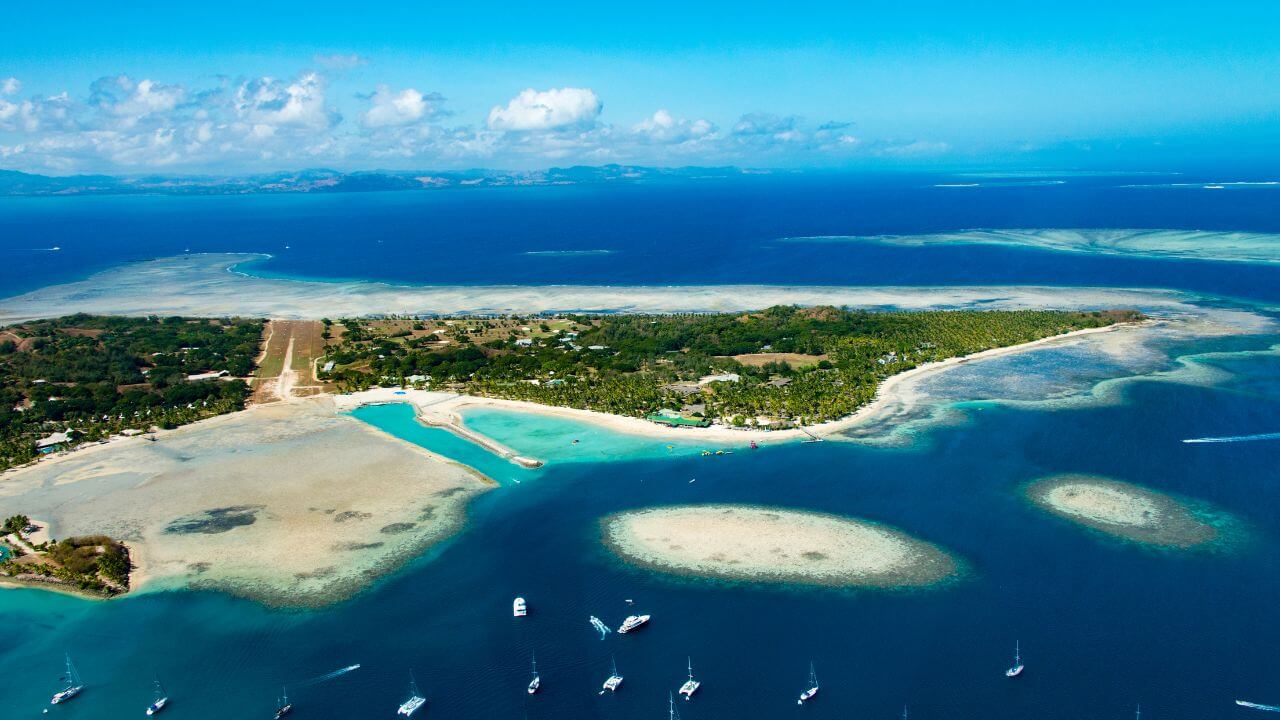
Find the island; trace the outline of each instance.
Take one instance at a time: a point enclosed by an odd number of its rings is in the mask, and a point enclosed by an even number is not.
[[[15,584],[50,588],[96,597],[111,597],[128,591],[131,566],[129,550],[123,543],[102,535],[70,537],[59,541],[48,537],[45,528],[35,524],[25,514],[6,517],[0,534],[0,580]]]
[[[1107,535],[1147,545],[1183,549],[1204,545],[1223,539],[1223,528],[1233,524],[1228,516],[1218,511],[1137,485],[1094,475],[1063,474],[1039,479],[1028,484],[1024,489],[1027,499],[1044,511]]]
[[[798,584],[840,587],[890,588],[922,587],[940,582],[958,574],[958,561],[938,547],[888,527],[857,519],[801,510],[743,505],[712,504],[657,507],[619,513],[602,519],[603,543],[624,561],[644,568],[678,575],[767,584]]]

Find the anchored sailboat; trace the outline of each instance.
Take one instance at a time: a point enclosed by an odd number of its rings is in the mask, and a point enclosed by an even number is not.
[[[410,697],[400,705],[397,711],[397,715],[410,716],[425,704],[426,700],[421,694],[416,683],[412,670],[410,670],[410,680],[409,687]]]
[[[160,681],[156,678],[154,684],[154,697],[153,702],[146,708],[146,715],[151,716],[157,714],[166,707],[169,699],[165,694]]]
[[[600,694],[603,695],[605,691],[616,692],[623,680],[622,676],[618,674],[616,663],[616,658],[612,658],[612,672],[609,678],[603,684],[603,688]]]
[[[536,663],[536,655],[535,655],[532,662],[532,677],[527,689],[528,694],[534,694],[540,689],[540,676],[537,670]]]
[[[680,688],[678,692],[684,697],[686,701],[690,700],[693,694],[697,691],[700,686],[700,681],[695,680],[692,674],[691,661],[691,656],[688,660],[688,679]]]
[[[274,716],[275,720],[279,720],[292,712],[293,706],[287,696],[287,688],[282,686],[282,692],[277,701],[277,709]]]
[[[1008,669],[1006,671],[1006,676],[1011,678],[1019,676],[1023,672],[1024,666],[1020,658],[1020,642],[1016,642],[1015,647],[1015,657],[1013,665]]]
[[[811,661],[807,689],[801,693],[797,702],[800,705],[816,696],[819,690],[819,686],[814,667]]]
[[[70,699],[78,695],[85,688],[78,673],[68,654],[65,659],[66,664],[65,675],[63,679],[67,684],[64,688],[53,695],[51,700],[51,704],[57,704]]]
[[[674,703],[674,698],[669,691],[669,720],[680,720],[680,717]]]

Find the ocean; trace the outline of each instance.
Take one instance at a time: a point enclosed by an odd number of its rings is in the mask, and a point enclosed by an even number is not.
[[[288,684],[296,718],[392,718],[413,671],[429,702],[418,718],[666,718],[668,695],[683,683],[687,656],[703,686],[692,702],[676,701],[682,718],[897,718],[908,705],[911,718],[1072,720],[1134,717],[1196,719],[1240,716],[1234,698],[1280,704],[1275,600],[1280,592],[1280,440],[1189,444],[1183,439],[1258,435],[1280,431],[1280,335],[1199,339],[1170,347],[1157,372],[1192,354],[1221,373],[1215,382],[1181,382],[1159,374],[1125,384],[1114,398],[1086,392],[1098,379],[1135,372],[1122,363],[1065,352],[1032,353],[1000,366],[1078,381],[1078,388],[1054,387],[1048,402],[1004,403],[980,377],[933,395],[951,411],[943,421],[911,428],[905,442],[781,444],[704,458],[692,447],[620,436],[562,419],[473,411],[466,422],[510,446],[551,461],[539,470],[518,469],[451,435],[416,424],[404,406],[356,410],[360,419],[486,472],[501,485],[472,503],[465,531],[347,602],[316,610],[276,610],[214,592],[156,592],[103,603],[29,590],[0,591],[0,705],[6,717],[38,717],[58,684],[63,652],[71,652],[88,687],[80,698],[49,710],[49,717],[110,719],[141,716],[155,675],[166,684],[175,718],[269,717],[281,685]],[[1160,260],[975,246],[932,248],[778,243],[798,235],[932,232],[974,227],[1156,227],[1280,231],[1280,207],[1269,190],[1192,194],[1178,190],[1121,188],[1117,178],[1084,178],[1057,186],[933,189],[934,179],[786,177],[687,185],[297,197],[7,199],[0,202],[1,281],[16,291],[73,278],[126,260],[196,251],[267,251],[274,259],[254,270],[287,277],[355,278],[412,283],[1032,283],[1169,287],[1267,303],[1280,297],[1280,267],[1193,260]],[[600,517],[664,503],[748,503],[823,511],[881,522],[933,543],[960,558],[964,572],[951,583],[912,591],[771,587],[674,577],[626,566],[601,546]],[[1206,549],[1159,550],[1106,536],[1044,513],[1023,498],[1022,484],[1055,473],[1095,473],[1211,504],[1235,519],[1230,537]],[[601,640],[587,621],[594,614],[612,626],[637,609],[654,616],[648,628]],[[823,689],[815,702],[795,707],[812,661]],[[614,658],[625,681],[617,695],[597,695]],[[1003,676],[1017,641],[1028,669],[1015,681]],[[544,685],[532,698],[524,691],[535,652]],[[323,683],[309,680],[358,662],[361,668]],[[516,594],[530,602],[528,618],[510,617]]]

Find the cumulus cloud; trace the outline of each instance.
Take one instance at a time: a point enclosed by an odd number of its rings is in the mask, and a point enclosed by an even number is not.
[[[632,126],[632,133],[643,142],[663,144],[682,144],[707,138],[713,136],[717,129],[714,124],[704,119],[700,119],[692,121],[676,118],[664,109],[659,109],[651,116]]]
[[[439,113],[439,106],[444,98],[437,93],[424,94],[413,88],[408,88],[398,93],[393,92],[387,85],[380,85],[370,99],[371,105],[362,118],[365,127],[374,128],[400,126],[417,123],[425,119],[430,119]]]
[[[90,104],[106,115],[117,118],[126,123],[133,123],[151,115],[171,111],[184,100],[184,90],[181,86],[160,84],[148,79],[137,81],[124,75],[113,77],[105,77],[95,81],[90,86]]]
[[[526,89],[509,101],[506,107],[496,106],[491,109],[488,118],[489,129],[504,131],[539,131],[552,130],[574,126],[583,126],[593,124],[602,111],[602,102],[592,89],[567,87],[542,91]]]
[[[341,119],[337,112],[326,105],[324,80],[317,72],[307,72],[299,76],[295,81],[288,83],[281,82],[270,77],[263,77],[241,83],[235,94],[234,107],[240,117],[261,127],[263,132],[272,131],[279,126],[305,127],[318,129],[334,126]]]
[[[333,53],[331,54],[317,54],[313,56],[313,61],[320,67],[331,70],[345,70],[352,69],[359,67],[368,63],[368,59],[358,54],[354,53],[345,54],[341,53]]]
[[[13,95],[20,91],[21,87],[21,83],[16,77],[8,77],[0,81],[0,95]]]

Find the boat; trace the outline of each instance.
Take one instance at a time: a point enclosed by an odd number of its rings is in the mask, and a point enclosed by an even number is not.
[[[421,695],[412,672],[410,669],[410,682],[409,687],[410,697],[400,705],[397,711],[397,715],[410,716],[419,709],[426,703],[426,699]]]
[[[692,674],[691,661],[691,657],[688,660],[688,679],[680,688],[678,693],[685,697],[686,701],[690,700],[693,694],[697,691],[700,686],[700,681],[695,680]]]
[[[680,720],[680,717],[674,703],[674,698],[669,691],[669,720]]]
[[[293,706],[287,696],[287,689],[282,686],[282,693],[277,702],[277,709],[274,716],[275,720],[279,720],[292,712]]]
[[[753,450],[758,449],[758,445],[755,440],[751,441],[750,440],[749,448]]]
[[[68,654],[65,657],[66,666],[64,679],[67,684],[66,687],[54,694],[51,699],[51,704],[59,704],[76,696],[85,688],[78,673]]]
[[[819,690],[819,686],[813,664],[811,661],[807,688],[799,696],[797,704],[802,705],[807,701],[815,697]]]
[[[516,617],[523,617],[527,615],[527,605],[525,599],[522,597],[516,597],[513,601],[513,615]]]
[[[648,615],[632,615],[627,617],[619,627],[617,632],[621,634],[625,634],[640,627],[648,622],[652,616]]]
[[[600,694],[604,694],[605,691],[616,692],[623,681],[623,677],[617,673],[616,658],[612,659],[612,673],[609,677],[603,684]]]
[[[153,702],[146,708],[146,715],[151,716],[157,714],[166,707],[169,699],[165,694],[162,686],[158,678],[155,679],[154,698]]]
[[[1280,706],[1267,705],[1238,699],[1235,701],[1238,706],[1253,709],[1274,712],[1280,712]]]
[[[528,685],[527,690],[528,694],[534,694],[540,689],[540,677],[536,667],[536,656],[534,656],[532,664],[532,678]]]
[[[1015,657],[1013,665],[1008,669],[1006,671],[1006,676],[1011,678],[1019,676],[1024,671],[1024,665],[1020,659],[1020,643],[1015,643]]]

